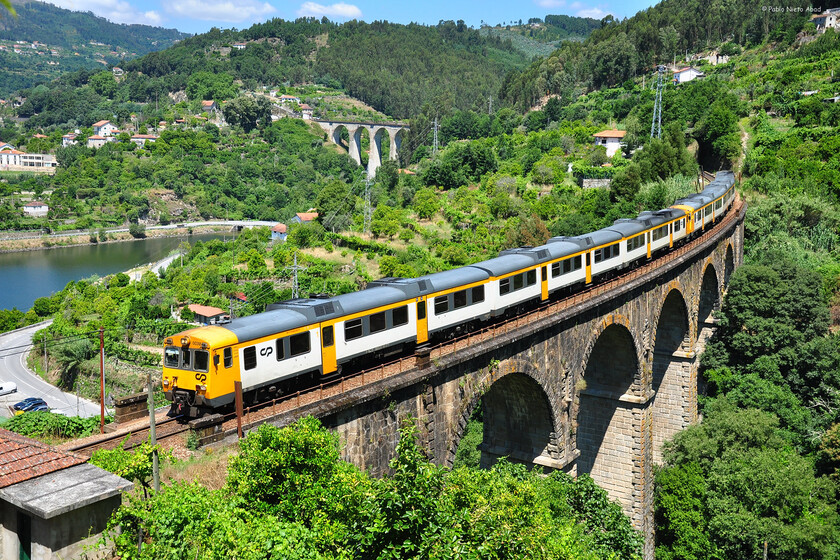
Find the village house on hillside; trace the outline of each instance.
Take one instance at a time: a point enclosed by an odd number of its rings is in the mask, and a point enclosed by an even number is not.
[[[686,67],[678,70],[674,72],[674,83],[683,83],[691,81],[696,78],[700,78],[705,77],[704,73],[696,68],[692,67]]]
[[[286,224],[278,223],[272,229],[271,237],[272,241],[278,240],[283,241],[287,238],[287,228]]]
[[[107,120],[102,120],[97,122],[92,125],[93,129],[93,134],[96,136],[107,137],[116,135],[120,132],[118,128]]]
[[[838,29],[838,19],[840,16],[840,8],[831,8],[822,13],[812,15],[810,19],[816,26],[818,32],[825,32],[828,28]]]
[[[292,218],[291,223],[308,223],[314,220],[318,217],[318,212],[307,212],[305,213],[298,213]]]
[[[155,135],[145,134],[135,134],[131,136],[130,141],[137,145],[139,147],[145,147],[145,143],[152,143],[156,141],[159,137]]]
[[[219,110],[218,104],[213,100],[204,100],[201,104],[201,112],[211,113]]]
[[[621,149],[623,139],[627,132],[614,129],[610,129],[594,134],[595,142],[595,146],[604,146],[606,149],[606,155],[610,158]]]
[[[189,310],[193,312],[195,316],[195,322],[204,325],[208,325],[217,324],[223,322],[228,318],[224,310],[215,307],[196,304],[191,304],[187,306]]]
[[[5,144],[0,149],[0,170],[7,171],[26,171],[54,173],[57,167],[57,162],[54,156],[50,154],[43,154],[27,153],[16,149],[9,144]]]
[[[121,505],[122,493],[134,487],[131,482],[88,463],[88,458],[77,454],[60,451],[45,444],[0,428],[0,558],[54,559],[88,557],[100,558],[106,555],[105,551],[97,550],[97,542],[111,515]]]
[[[49,211],[49,207],[44,203],[40,201],[30,201],[24,205],[23,209],[24,213],[30,216],[35,217],[42,217],[47,215]]]

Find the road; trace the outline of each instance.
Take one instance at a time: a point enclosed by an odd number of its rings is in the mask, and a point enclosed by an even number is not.
[[[26,356],[32,344],[32,337],[36,331],[49,326],[50,320],[36,325],[2,334],[0,334],[0,379],[16,383],[18,389],[16,393],[0,397],[0,416],[10,416],[8,406],[28,397],[39,397],[45,400],[51,409],[65,412],[72,416],[88,417],[100,414],[100,404],[88,400],[78,398],[73,394],[65,393],[42,379],[26,367]]]
[[[183,222],[175,224],[148,226],[144,227],[146,231],[161,230],[169,230],[208,226],[239,227],[247,228],[260,227],[272,227],[278,223],[274,221],[242,220],[210,220],[208,221],[199,221]],[[28,232],[11,232],[18,235],[8,235],[9,232],[5,232],[0,238],[5,239],[34,239],[44,237],[43,232],[39,231],[34,233]],[[90,230],[75,230],[69,231],[51,233],[48,237],[70,237],[90,235]],[[122,233],[129,232],[129,227],[116,227],[112,228],[105,228],[105,233]]]

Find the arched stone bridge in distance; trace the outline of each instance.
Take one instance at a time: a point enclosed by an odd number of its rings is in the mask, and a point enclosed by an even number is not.
[[[402,123],[380,123],[360,122],[312,120],[326,131],[330,140],[337,145],[341,145],[341,129],[346,129],[349,136],[348,152],[350,156],[358,165],[362,165],[361,148],[362,131],[367,130],[370,140],[370,149],[368,161],[367,174],[369,178],[373,178],[383,161],[381,143],[383,134],[388,133],[390,147],[388,159],[396,160],[401,144],[403,133],[410,128]]]
[[[661,461],[662,443],[698,419],[697,396],[702,382],[698,375],[699,357],[713,329],[712,311],[718,308],[732,272],[743,263],[745,205],[736,197],[734,208],[712,229],[699,238],[638,269],[501,325],[470,335],[470,339],[446,343],[427,356],[403,360],[393,374],[373,374],[370,380],[343,380],[340,392],[323,390],[304,404],[297,403],[269,421],[282,426],[305,414],[313,414],[341,437],[343,458],[374,474],[386,473],[398,441],[401,421],[410,417],[418,424],[421,444],[434,463],[452,466],[459,441],[474,410],[482,402],[484,429],[481,461],[486,467],[503,456],[517,462],[561,470],[574,474],[589,473],[624,509],[645,538],[645,558],[653,560],[653,466]]]

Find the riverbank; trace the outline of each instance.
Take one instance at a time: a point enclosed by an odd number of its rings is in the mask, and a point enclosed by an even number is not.
[[[76,233],[64,235],[60,234],[44,235],[40,237],[19,239],[9,238],[3,238],[0,231],[0,253],[10,253],[45,250],[59,248],[82,246],[102,245],[116,243],[138,241],[155,238],[183,237],[196,234],[219,233],[230,231],[230,226],[214,225],[181,227],[162,229],[147,229],[145,237],[141,238],[136,238],[126,231],[106,232],[107,240],[92,242],[90,234],[80,234]]]

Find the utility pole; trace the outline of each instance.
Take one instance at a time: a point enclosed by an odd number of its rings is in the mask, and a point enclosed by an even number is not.
[[[293,290],[292,299],[296,299],[299,297],[299,293],[298,270],[306,270],[306,267],[298,266],[297,261],[297,252],[295,252],[294,257],[294,264],[290,267],[285,268],[293,271]]]
[[[659,65],[657,68],[657,77],[655,99],[650,137],[661,138],[661,121],[662,99],[662,92],[664,88],[664,76],[665,66]]]
[[[369,233],[370,231],[372,218],[371,195],[371,182],[369,178],[365,181],[365,203],[364,212],[363,233]]]
[[[100,406],[101,410],[100,425],[100,433],[104,434],[105,415],[104,392],[104,327],[100,327],[99,333],[100,335]]]
[[[148,400],[150,420],[150,443],[153,448],[153,486],[156,492],[160,492],[159,463],[158,452],[156,448],[156,424],[154,400],[154,389],[151,369],[149,370],[148,381]]]
[[[434,124],[433,147],[433,155],[437,154],[438,146],[438,128],[437,115],[434,120]]]

